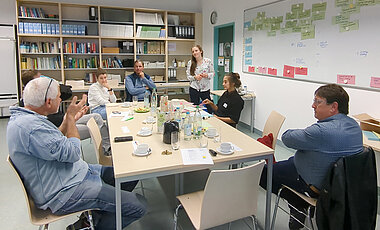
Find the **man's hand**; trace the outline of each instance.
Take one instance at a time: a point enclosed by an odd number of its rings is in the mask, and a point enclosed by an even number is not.
[[[86,113],[82,112],[87,112],[88,108],[85,108],[88,106],[85,106],[87,99],[87,95],[85,94],[83,94],[82,99],[77,103],[76,104],[77,98],[77,96],[74,96],[70,104],[67,109],[66,115],[68,118],[72,118],[76,119],[77,118],[77,114],[79,113],[79,114],[83,113],[84,114],[78,116],[80,116],[78,119]]]
[[[83,106],[85,107],[81,107],[83,108],[76,114],[74,118],[75,118],[75,121],[78,121],[82,116],[86,114],[89,108],[88,106]]]
[[[140,72],[139,76],[141,79],[145,77],[145,76],[144,72]]]

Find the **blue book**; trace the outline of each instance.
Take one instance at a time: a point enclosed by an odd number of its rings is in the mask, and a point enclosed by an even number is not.
[[[47,34],[51,34],[51,24],[47,24]]]
[[[56,30],[54,29],[56,29],[55,24],[51,24],[51,34],[56,34]]]
[[[18,32],[21,34],[25,33],[24,32],[24,23],[23,22],[19,22]]]
[[[37,28],[37,32],[35,33],[39,34],[42,34],[41,27],[41,23],[35,23]]]
[[[73,25],[73,33],[74,35],[78,35],[78,25]]]
[[[47,34],[47,24],[46,23],[42,23],[41,27],[42,25],[42,34]]]
[[[59,24],[55,24],[56,30],[56,34],[60,34],[60,31]]]
[[[363,131],[364,135],[366,136],[368,140],[375,141],[380,141],[380,138],[372,132],[370,131]]]

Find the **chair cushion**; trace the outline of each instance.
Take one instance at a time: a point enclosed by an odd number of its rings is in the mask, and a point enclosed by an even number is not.
[[[272,148],[273,142],[273,135],[274,134],[270,133],[269,134],[257,139],[257,141],[258,141],[263,144],[270,148]],[[274,155],[273,156],[273,163],[277,163],[276,162]],[[267,160],[266,161],[268,164]]]

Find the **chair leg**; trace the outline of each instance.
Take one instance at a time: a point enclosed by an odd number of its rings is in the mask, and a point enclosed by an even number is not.
[[[279,207],[280,195],[283,188],[280,188],[278,194],[277,193],[277,197],[276,201],[273,215],[272,219],[271,230],[274,230],[275,222],[276,217],[278,208]]]
[[[143,182],[141,179],[140,181],[142,194],[145,198],[144,188],[143,186]]]
[[[255,216],[253,215],[249,217],[252,219],[253,226],[253,230],[256,230],[257,228],[257,221]]]
[[[87,212],[88,216],[88,221],[90,224],[90,228],[91,230],[95,230],[94,223],[93,222],[93,218],[91,210],[90,210]]]
[[[176,209],[175,211],[174,218],[174,230],[177,230],[178,214],[179,209],[182,207],[182,204],[179,204]]]
[[[228,230],[232,229],[231,228],[231,222],[229,222],[228,226]]]
[[[312,206],[309,206],[308,209],[308,219],[312,230],[314,230],[314,227],[312,219],[311,210]]]

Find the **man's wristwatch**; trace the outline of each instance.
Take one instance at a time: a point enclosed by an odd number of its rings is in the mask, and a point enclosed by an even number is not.
[[[107,91],[112,91],[112,88],[111,88]]]

